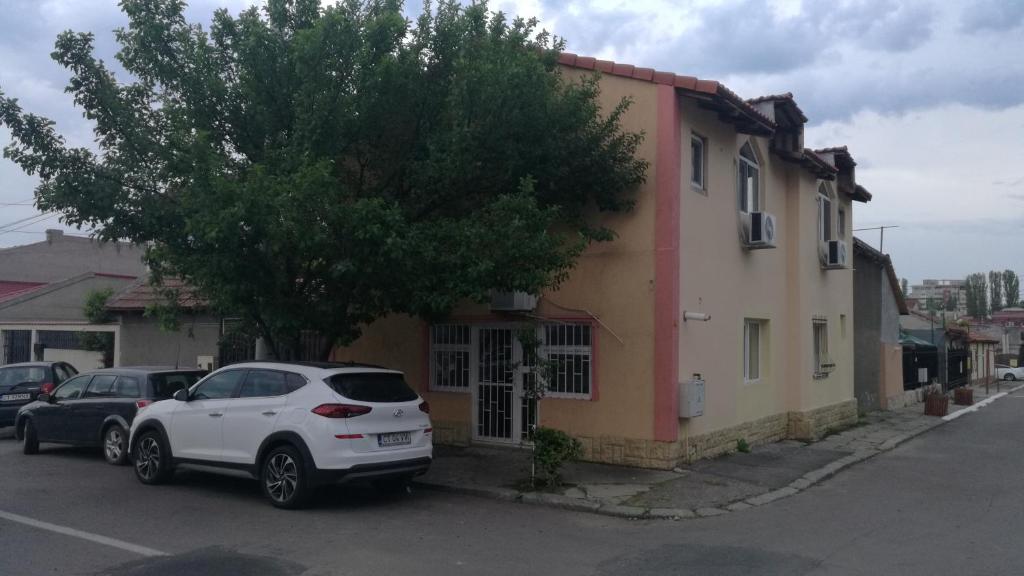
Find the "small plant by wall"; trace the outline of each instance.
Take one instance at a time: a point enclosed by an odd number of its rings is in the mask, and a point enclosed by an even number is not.
[[[751,447],[748,442],[745,438],[741,438],[736,440],[736,447],[737,451],[743,453],[747,453],[751,452]]]
[[[561,468],[565,463],[577,460],[582,456],[583,448],[580,441],[559,430],[542,427],[538,427],[533,434],[534,450],[533,456],[536,473],[534,480],[535,486],[555,487],[561,484]]]

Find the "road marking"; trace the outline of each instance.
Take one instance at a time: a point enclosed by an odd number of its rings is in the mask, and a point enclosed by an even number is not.
[[[969,407],[964,408],[949,414],[942,419],[945,421],[951,421],[968,413],[975,412],[981,408],[999,399],[1022,389],[1024,389],[1024,384],[1023,384],[1004,392],[998,393],[983,400]]]
[[[96,534],[91,533],[38,520],[0,510],[0,518],[34,527],[40,529],[78,538],[124,550],[137,554],[150,557],[169,555],[164,552]]]

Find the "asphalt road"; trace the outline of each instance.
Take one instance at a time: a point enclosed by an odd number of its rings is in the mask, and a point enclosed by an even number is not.
[[[65,574],[129,576],[392,574],[722,575],[867,574],[1024,574],[1024,501],[1020,489],[1024,471],[1024,395],[1022,391],[965,416],[791,498],[722,517],[685,521],[633,521],[420,490],[400,497],[384,497],[367,488],[336,489],[324,493],[319,508],[297,512],[277,511],[263,501],[255,482],[197,473],[181,474],[172,486],[148,487],[136,482],[130,469],[107,466],[97,452],[47,446],[39,456],[25,457],[8,434],[0,432],[0,537],[0,574],[14,576]]]

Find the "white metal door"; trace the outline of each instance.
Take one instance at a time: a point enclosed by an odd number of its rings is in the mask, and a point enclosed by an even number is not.
[[[538,408],[535,400],[524,397],[524,391],[531,383],[534,376],[531,366],[525,365],[521,343],[516,337],[517,326],[489,326],[476,328],[473,334],[474,370],[472,375],[473,407],[473,430],[475,439],[484,441],[516,444],[530,440],[530,432],[537,422]]]

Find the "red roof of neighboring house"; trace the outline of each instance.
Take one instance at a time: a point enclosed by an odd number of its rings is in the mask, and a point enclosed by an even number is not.
[[[10,299],[32,291],[47,284],[43,283],[12,281],[4,281],[0,280],[0,301]]]
[[[111,311],[133,311],[144,310],[153,305],[167,303],[159,288],[152,287],[147,278],[134,283],[120,293],[113,296],[108,300],[106,308]],[[194,309],[206,307],[207,302],[196,295],[194,288],[175,278],[164,278],[162,289],[176,290],[178,294],[178,306],[187,309]]]

